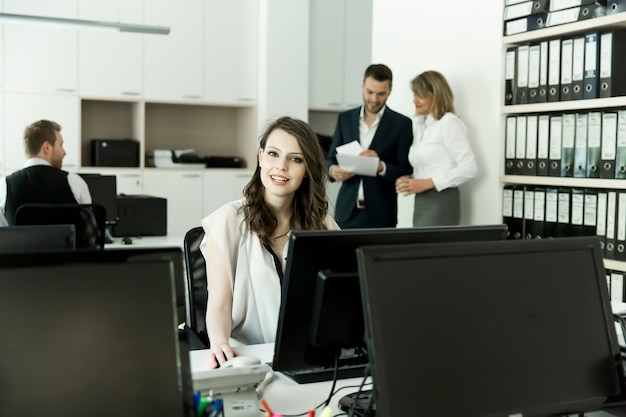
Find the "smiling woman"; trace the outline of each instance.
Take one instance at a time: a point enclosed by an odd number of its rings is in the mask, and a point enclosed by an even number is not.
[[[270,123],[261,136],[258,152],[257,169],[243,191],[244,197],[223,206],[201,221],[206,235],[201,244],[201,250],[206,260],[208,296],[207,311],[207,328],[212,352],[209,359],[211,367],[215,367],[238,354],[230,345],[236,343],[252,344],[274,342],[280,304],[282,278],[290,230],[315,230],[338,229],[337,223],[328,215],[326,192],[327,172],[322,149],[316,135],[306,122],[284,116]]]

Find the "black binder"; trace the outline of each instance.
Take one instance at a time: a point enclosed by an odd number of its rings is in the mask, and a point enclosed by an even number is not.
[[[524,220],[524,239],[534,239],[534,233],[533,235],[534,225],[534,188],[531,186],[526,186],[524,189],[524,214],[523,212]]]
[[[575,149],[574,152],[574,177],[585,178],[587,174],[587,121],[588,117],[586,113],[580,113],[576,115]]]
[[[626,179],[626,110],[619,110],[618,113],[617,132],[616,151],[615,178],[620,179]]]
[[[547,101],[551,102],[560,101],[560,78],[561,70],[560,72],[561,54],[561,39],[553,39],[549,41],[548,54],[548,94]]]
[[[602,112],[602,133],[601,156],[601,163],[600,178],[610,179],[615,178],[616,143],[617,137],[617,112]]]
[[[558,210],[557,233],[557,237],[565,237],[570,235],[571,221],[571,189],[567,188],[558,188]]]
[[[574,169],[575,136],[576,126],[576,119],[575,114],[562,114],[562,135],[561,168],[560,177],[573,177]]]
[[[588,112],[587,148],[588,146],[587,155],[587,178],[600,178],[601,149],[602,129],[602,112]]]
[[[562,115],[554,115],[550,117],[550,129],[549,162],[549,176],[559,177],[561,174],[561,165],[562,143]]]
[[[545,211],[545,226],[544,233],[546,238],[551,238],[558,237],[558,188],[546,188]]]
[[[593,32],[585,35],[585,54],[584,58],[585,62],[583,97],[585,99],[593,99],[598,97],[598,88],[600,55],[599,52],[600,41],[598,32]]]
[[[604,257],[606,253],[606,236],[607,214],[608,195],[608,191],[604,190],[599,190],[597,193],[597,208],[596,231],[596,235],[598,238],[600,243],[600,247]]]
[[[584,236],[584,219],[585,201],[585,197],[584,190],[580,189],[571,189],[571,203],[570,205],[571,209],[571,213],[569,236]]]
[[[526,151],[523,175],[532,176],[537,176],[537,145],[538,123],[538,115],[527,115],[526,144]]]
[[[626,261],[626,192],[619,192],[617,195],[616,227],[615,238],[616,242],[615,251],[615,259],[621,261]]]
[[[523,175],[525,170],[526,154],[526,142],[527,130],[526,115],[521,115],[516,117],[516,137],[515,166],[514,173],[517,175]]]
[[[545,237],[545,232],[546,190],[544,187],[534,187],[534,208],[533,227],[531,231],[532,236],[536,239],[541,239]]]
[[[548,60],[549,56],[548,51],[548,41],[540,41],[540,58],[539,81],[539,87],[538,102],[547,102],[548,98]]]
[[[596,236],[596,229],[598,213],[598,191],[591,189],[584,189],[584,207],[583,230],[583,235],[588,236]]]
[[[516,145],[515,141],[516,137],[516,116],[508,116],[506,119],[505,144],[505,171],[504,169],[506,175],[511,175],[515,174],[515,155]]]
[[[623,52],[626,48],[626,31],[623,30],[619,31],[604,32],[600,36],[600,76],[599,83],[600,87],[598,96],[602,98],[620,96],[626,95],[626,78],[624,75],[624,69],[626,65],[626,56]]]
[[[550,126],[550,115],[539,115],[538,122],[537,147],[537,176],[549,176],[549,166]]]
[[[584,68],[585,44],[585,36],[580,36],[578,37],[574,37],[573,42],[572,69],[572,77],[571,100],[578,100],[583,99]]]
[[[506,52],[505,59],[505,87],[504,104],[509,105],[516,104],[516,86],[515,82],[516,66],[517,47],[509,47]]]
[[[516,76],[517,97],[516,104],[528,104],[528,86],[529,64],[529,44],[524,44],[517,47],[517,65],[515,74]]]
[[[539,101],[540,68],[541,56],[541,47],[539,43],[532,43],[529,48],[529,62],[528,67],[529,71],[528,78],[528,103],[538,103]]]
[[[518,186],[513,186],[513,210],[511,235],[513,236],[513,239],[523,239],[525,235],[524,224],[524,187]]]
[[[507,239],[514,239],[514,229],[515,225],[513,221],[513,185],[505,185],[503,188],[503,199],[502,203],[503,223],[507,225],[508,229],[508,233]]]
[[[566,39],[562,39],[561,44],[561,58],[560,99],[562,101],[572,100],[572,80],[573,58],[573,38],[568,38]]]
[[[606,236],[605,253],[604,257],[608,259],[615,259],[616,232],[617,208],[617,191],[608,191],[607,196],[607,207],[606,212],[607,216],[606,221]]]

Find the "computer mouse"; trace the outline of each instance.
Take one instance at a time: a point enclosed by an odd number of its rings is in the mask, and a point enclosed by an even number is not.
[[[122,243],[125,244],[132,244],[133,242],[132,238],[130,237],[125,237],[122,239]]]
[[[261,364],[261,360],[259,358],[250,356],[236,356],[226,362],[219,367],[222,368],[226,368],[233,367],[231,368],[252,366]]]

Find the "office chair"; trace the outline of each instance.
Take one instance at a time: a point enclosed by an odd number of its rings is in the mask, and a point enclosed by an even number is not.
[[[76,232],[76,240],[75,245],[77,249],[103,249],[105,242],[105,230],[106,212],[104,206],[97,204],[50,204],[28,203],[17,208],[15,224],[19,225],[74,224]]]
[[[188,299],[189,313],[189,328],[200,340],[204,346],[200,346],[200,348],[206,348],[210,346],[206,325],[206,316],[208,293],[206,279],[206,265],[204,257],[200,251],[200,244],[204,236],[204,231],[202,227],[198,226],[191,229],[185,234],[184,241],[184,248],[185,270],[189,295]]]

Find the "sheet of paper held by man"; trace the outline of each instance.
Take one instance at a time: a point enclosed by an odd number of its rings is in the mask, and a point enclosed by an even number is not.
[[[358,155],[364,150],[358,141],[355,140],[346,144],[336,148],[337,153],[336,157],[339,164],[340,168],[354,173],[359,175],[370,176],[377,176],[379,157],[363,156]]]

